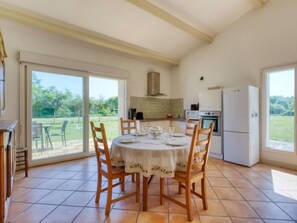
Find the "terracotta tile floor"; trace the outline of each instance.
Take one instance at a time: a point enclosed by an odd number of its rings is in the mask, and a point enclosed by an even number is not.
[[[8,221],[24,223],[50,222],[55,223],[61,222],[92,223],[137,223],[175,223],[188,222],[184,209],[170,202],[165,201],[163,205],[159,206],[159,180],[156,176],[149,185],[148,212],[142,212],[142,202],[138,203],[132,198],[114,204],[109,217],[105,216],[104,212],[106,197],[106,193],[102,193],[99,205],[95,205],[95,196],[97,175],[96,170],[96,158],[90,158],[39,167],[30,169],[28,178],[24,178],[24,173],[17,173],[15,179],[11,205],[9,211]],[[209,210],[204,210],[200,199],[193,197],[192,208],[193,222],[209,223],[224,222],[254,223],[273,222],[277,223],[286,222],[297,222],[297,171],[290,170],[262,164],[258,164],[249,169],[245,167],[210,158],[208,163],[207,184]],[[178,196],[176,183],[172,180],[167,180],[166,192],[182,200],[184,194]],[[127,192],[134,190],[135,184],[127,179],[126,188]],[[118,197],[121,193],[120,188],[115,188],[113,197]],[[200,186],[196,184],[197,190],[200,191]]]

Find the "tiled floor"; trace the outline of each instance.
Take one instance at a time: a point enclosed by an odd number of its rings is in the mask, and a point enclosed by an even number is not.
[[[142,203],[136,203],[133,198],[113,204],[110,216],[106,218],[104,212],[106,194],[102,194],[99,205],[94,204],[96,186],[96,161],[94,157],[90,158],[30,169],[29,177],[24,179],[24,173],[17,173],[14,185],[13,195],[8,217],[9,222],[28,223],[42,222],[53,223],[63,222],[88,223],[98,222],[111,223],[136,223],[170,223],[187,222],[186,211],[173,203],[165,201],[164,205],[159,206],[159,180],[156,176],[150,185],[149,192],[148,212],[142,212]],[[210,158],[208,165],[208,201],[209,207],[207,211],[203,210],[201,199],[193,197],[192,204],[193,222],[225,223],[229,222],[244,223],[256,223],[264,222],[268,223],[297,222],[297,171],[293,171],[257,163],[252,169]],[[172,195],[177,196],[177,185],[170,179],[165,189]],[[134,190],[134,184],[127,178],[126,191]],[[121,191],[116,187],[113,196],[117,197]],[[197,184],[197,190],[201,189]],[[182,200],[183,195],[179,198]]]

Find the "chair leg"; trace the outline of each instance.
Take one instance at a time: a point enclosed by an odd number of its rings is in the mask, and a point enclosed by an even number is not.
[[[122,177],[121,180],[121,191],[125,191],[125,177]]]
[[[182,185],[179,181],[178,186],[178,194],[181,194],[181,190],[182,188],[181,185]]]
[[[138,173],[136,173],[136,202],[138,203],[140,200],[140,174]]]
[[[106,208],[105,213],[107,217],[109,215],[110,211],[112,196],[112,186],[113,188],[112,184],[112,180],[110,179],[108,179],[108,188],[107,193]]]
[[[95,202],[98,203],[99,203],[101,191],[102,177],[102,176],[99,172],[98,174],[97,186],[96,197]]]
[[[135,180],[135,174],[132,174],[132,181],[134,184]]]
[[[196,182],[192,183],[192,189],[194,192],[196,187],[195,183]]]
[[[186,200],[186,205],[187,213],[188,221],[192,221],[191,210],[191,194],[190,190],[191,192],[190,186],[192,186],[188,183],[187,182],[185,186]]]
[[[160,178],[160,205],[163,205],[163,200],[164,188],[164,183],[165,185],[164,180],[164,178]]]
[[[29,167],[28,162],[28,150],[26,150],[25,152],[24,150],[25,160],[25,177],[28,177],[28,171]]]
[[[205,175],[201,180],[201,190],[202,194],[203,206],[204,210],[207,210],[208,208],[207,198],[206,191],[206,180]]]
[[[67,147],[66,140],[66,134],[64,132],[64,137],[65,147]]]

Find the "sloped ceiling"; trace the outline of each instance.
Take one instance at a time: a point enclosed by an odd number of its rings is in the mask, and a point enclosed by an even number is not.
[[[123,45],[130,48],[126,53],[132,52],[135,49],[148,53],[146,55],[134,54],[134,55],[148,58],[152,55],[151,59],[159,60],[173,65],[177,65],[179,60],[189,52],[204,44],[210,44],[220,32],[249,11],[255,8],[260,8],[264,2],[261,0],[188,0],[184,1],[178,0],[68,0],[53,0],[49,1],[33,0],[0,0],[0,16],[16,20],[20,22],[25,22],[25,17],[37,18],[41,21],[46,21],[54,25],[61,26],[85,33],[91,37],[98,38],[109,39],[117,44]],[[77,36],[75,32],[69,35]],[[32,21],[30,25],[35,25]],[[42,28],[41,24],[38,28]]]

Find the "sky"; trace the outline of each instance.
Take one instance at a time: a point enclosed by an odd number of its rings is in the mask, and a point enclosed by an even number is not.
[[[67,89],[71,91],[73,94],[82,96],[82,83],[83,77],[64,75],[57,74],[42,72],[37,72],[33,71],[41,81],[41,85],[46,88],[54,86],[59,90],[63,90]],[[90,77],[89,82],[89,91],[90,97],[98,98],[101,96],[106,99],[110,97],[118,96],[118,82],[117,80],[102,78],[94,77]]]
[[[287,97],[294,96],[294,86],[295,81],[294,76],[295,74],[294,69],[288,69],[290,70],[286,70],[274,72],[269,73],[270,95],[271,96],[282,96]]]

